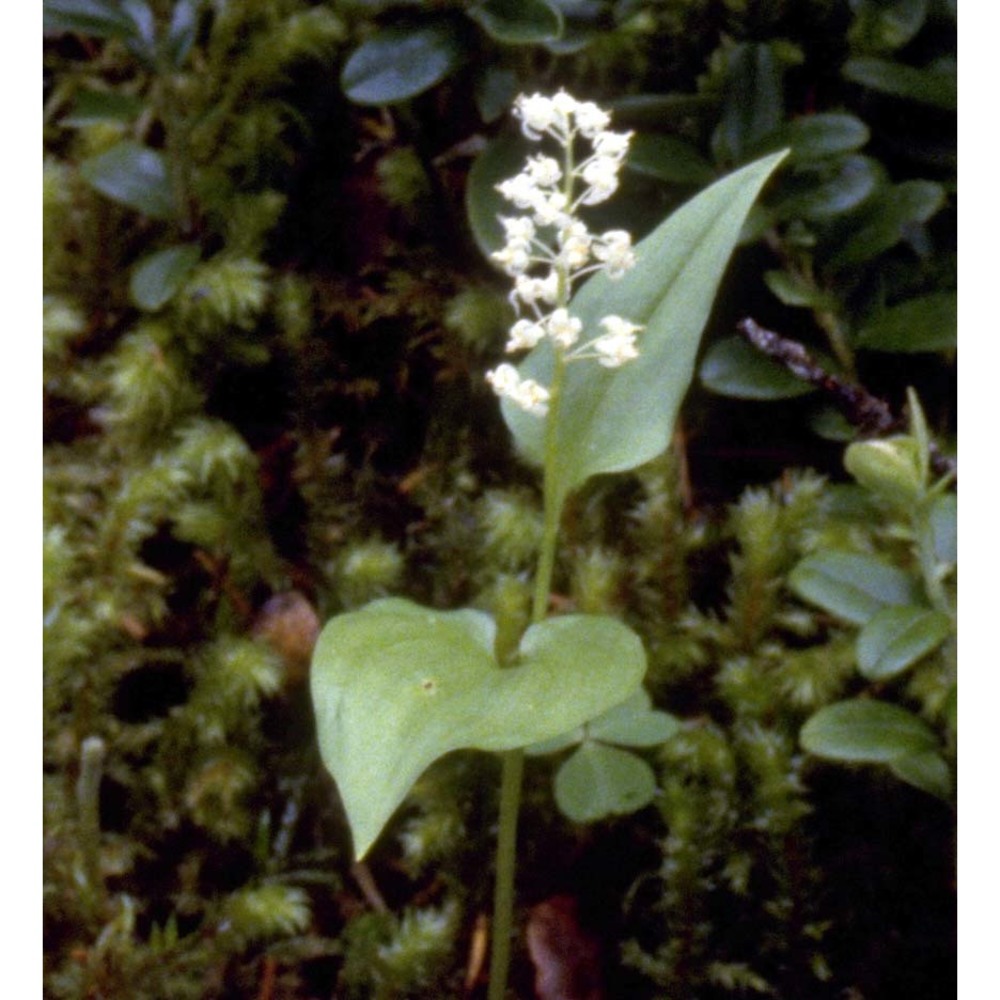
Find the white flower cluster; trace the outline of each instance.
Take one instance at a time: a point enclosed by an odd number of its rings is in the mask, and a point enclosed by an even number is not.
[[[640,327],[616,315],[605,316],[599,323],[604,332],[581,344],[582,323],[566,309],[576,280],[601,270],[614,280],[621,277],[636,263],[630,233],[619,229],[593,235],[575,213],[582,206],[598,204],[610,197],[618,187],[618,173],[627,153],[632,134],[609,131],[610,115],[593,103],[578,101],[562,90],[551,98],[539,94],[517,97],[514,110],[528,139],[539,140],[545,135],[555,139],[563,151],[563,163],[542,154],[529,157],[522,172],[496,186],[503,196],[526,215],[499,218],[506,235],[505,245],[492,256],[515,281],[510,299],[519,312],[527,308],[533,318],[519,318],[511,329],[506,349],[510,353],[530,349],[547,337],[555,343],[567,361],[593,358],[606,367],[617,367],[638,356],[635,340]],[[522,379],[511,364],[503,364],[486,376],[495,391],[534,415],[545,416],[550,396],[549,390],[531,379]],[[578,136],[590,141],[592,153],[578,164],[574,160],[574,142]]]

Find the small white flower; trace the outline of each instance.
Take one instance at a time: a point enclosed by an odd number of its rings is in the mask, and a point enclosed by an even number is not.
[[[580,200],[582,204],[590,205],[599,203],[610,197],[618,187],[618,178],[619,162],[612,157],[596,156],[584,165],[582,175],[584,180],[588,185],[588,189],[583,195]]]
[[[534,182],[541,187],[551,187],[559,183],[562,178],[562,171],[557,161],[552,158],[539,155],[531,158],[527,161],[527,172]]]
[[[505,349],[509,353],[534,348],[546,334],[545,328],[540,323],[525,319],[520,319],[511,328],[508,342]]]
[[[582,323],[578,318],[571,316],[565,308],[557,308],[550,315],[546,321],[546,325],[550,338],[564,348],[571,348],[578,340],[582,327]]]
[[[610,122],[610,115],[594,103],[590,102],[581,102],[577,104],[575,117],[577,125],[581,133],[587,138],[593,140],[598,133],[606,129]]]
[[[504,229],[508,240],[521,240],[529,243],[536,235],[536,231],[533,221],[527,216],[518,216],[516,217],[500,217],[500,221]]]
[[[626,156],[633,133],[617,133],[610,131],[602,131],[594,137],[594,149],[596,154],[601,157],[609,157],[620,161]]]
[[[615,279],[619,278],[635,264],[635,255],[632,249],[630,233],[623,230],[609,230],[596,239],[593,246],[594,257],[605,265],[604,269],[610,278]]]
[[[579,103],[570,95],[561,89],[552,99],[552,105],[556,113],[556,122],[561,131],[568,134],[570,117],[576,112]]]
[[[522,275],[517,276],[515,280],[515,289],[511,296],[512,300],[520,299],[525,305],[533,305],[540,301],[550,304],[554,304],[558,296],[558,274],[552,270],[545,278],[538,278]]]
[[[522,119],[522,130],[526,137],[535,140],[541,138],[540,134],[547,131],[554,124],[556,117],[556,111],[552,99],[537,93],[529,97],[522,95],[515,100],[515,113]]]
[[[560,247],[559,260],[570,271],[578,270],[586,265],[590,258],[593,239],[585,224],[579,221],[572,221],[569,225],[563,226],[558,234]]]
[[[600,324],[607,332],[594,340],[591,345],[598,355],[598,362],[605,367],[617,367],[637,357],[639,352],[636,347],[636,334],[643,328],[615,315],[610,315],[601,319]]]
[[[492,258],[497,261],[508,275],[513,276],[523,274],[530,264],[531,260],[528,245],[522,240],[512,240],[500,250],[491,254]]]
[[[532,379],[522,379],[513,366],[505,363],[486,373],[486,378],[498,396],[511,399],[515,404],[536,416],[544,416],[547,412],[550,395],[547,389]]]
[[[566,195],[561,191],[556,191],[546,195],[540,192],[533,205],[534,213],[534,220],[538,225],[545,226],[564,225],[567,219],[566,209],[567,205]]]
[[[500,183],[496,187],[503,197],[514,204],[517,208],[527,209],[532,207],[542,193],[533,179],[527,172],[522,172],[514,177]]]

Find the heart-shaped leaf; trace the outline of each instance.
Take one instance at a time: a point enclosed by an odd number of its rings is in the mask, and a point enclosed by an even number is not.
[[[639,340],[640,358],[612,370],[595,364],[572,364],[567,367],[555,435],[552,493],[559,506],[568,494],[595,474],[631,470],[660,454],[669,442],[676,414],[691,380],[697,348],[719,284],[747,214],[761,188],[785,154],[779,153],[756,162],[722,179],[684,205],[636,246],[637,266],[616,282],[601,271],[586,282],[574,298],[570,309],[583,323],[584,337],[596,335],[600,319],[614,313],[646,327]],[[504,398],[502,413],[520,448],[529,459],[541,464],[545,449],[545,423]],[[520,365],[520,375],[551,385],[555,359],[552,341],[544,340]]]
[[[528,628],[521,641],[516,665],[501,669],[493,656],[495,624],[487,614],[471,610],[438,612],[401,599],[387,599],[335,618],[323,629],[314,654],[311,682],[321,756],[337,783],[349,819],[357,857],[365,854],[419,775],[436,759],[455,749],[510,750],[562,734],[626,699],[640,685],[646,664],[641,642],[629,628],[611,617],[576,615],[553,618]]]

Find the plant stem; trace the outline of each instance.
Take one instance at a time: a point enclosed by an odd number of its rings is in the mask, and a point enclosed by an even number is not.
[[[524,762],[524,749],[516,749],[502,754],[501,784],[488,1000],[503,1000],[508,982],[513,924],[514,886],[516,867],[516,840]],[[544,519],[542,540],[535,578],[531,622],[536,625],[546,618],[551,590],[560,521],[564,496],[557,493],[556,484],[558,437],[558,417],[567,362],[563,349],[556,347],[554,365],[545,430],[543,488]],[[571,138],[564,149],[564,191],[568,205],[572,204],[574,163]],[[571,292],[568,268],[557,264],[558,274],[557,307],[568,307]]]
[[[514,883],[516,864],[516,838],[524,760],[524,749],[516,749],[502,754],[502,763],[491,954],[488,1000],[504,1000],[509,970],[513,921]],[[536,624],[545,618],[551,589],[562,500],[555,495],[554,483],[556,438],[555,428],[565,361],[559,353],[550,396],[550,408],[547,416],[544,481],[544,523],[542,543],[536,575],[531,621]]]

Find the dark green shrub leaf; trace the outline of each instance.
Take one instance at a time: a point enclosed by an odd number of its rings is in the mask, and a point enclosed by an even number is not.
[[[138,29],[135,22],[119,5],[108,0],[44,0],[43,11],[43,30],[46,35],[70,32],[105,38],[123,38],[138,37]]]
[[[814,391],[813,386],[793,375],[781,365],[755,349],[741,338],[733,336],[722,339],[711,346],[701,363],[698,376],[705,387],[718,394],[735,398],[754,400],[786,399],[802,396]]]
[[[942,69],[921,69],[882,59],[865,57],[848,60],[841,71],[845,78],[875,91],[948,110],[955,110],[957,103],[957,76],[954,70]]]
[[[570,819],[579,823],[591,822],[616,814],[628,814],[648,805],[656,793],[656,779],[651,767],[642,759],[627,751],[591,742],[586,742],[562,764],[555,777],[555,798],[560,810]]]
[[[194,0],[176,0],[173,10],[166,41],[166,53],[172,66],[176,68],[182,67],[190,52],[196,38],[198,23],[198,3]]]
[[[348,98],[358,104],[385,105],[409,99],[431,88],[451,73],[464,61],[466,54],[460,35],[452,23],[441,21],[417,28],[395,27],[381,29],[361,44],[348,59],[341,74],[342,87]]]
[[[141,113],[145,106],[141,98],[117,91],[101,91],[86,89],[78,93],[69,112],[60,121],[62,125],[69,127],[85,127],[96,124],[110,123],[121,124],[131,122]]]
[[[156,311],[169,302],[180,289],[188,276],[200,259],[200,248],[193,245],[177,245],[159,251],[146,257],[134,267],[130,281],[130,296],[134,304],[149,311]]]
[[[884,680],[898,675],[938,647],[952,631],[948,615],[920,606],[890,606],[878,611],[863,627],[858,637],[857,652],[859,671],[870,681]]]
[[[559,736],[626,699],[639,686],[647,664],[639,637],[617,620],[599,616],[571,615],[549,619],[528,629],[521,640],[517,665],[500,670],[493,653],[495,624],[487,614],[470,610],[439,612],[399,599],[387,599],[332,619],[323,630],[314,654],[311,680],[321,757],[337,783],[351,825],[357,857],[365,854],[418,776],[437,758],[455,749],[507,750]]]
[[[529,44],[552,40],[559,37],[563,29],[562,11],[543,0],[482,0],[468,9],[469,15],[480,24],[489,35],[500,42],[515,44]]]
[[[815,309],[829,308],[833,301],[832,297],[812,285],[808,284],[801,278],[786,271],[772,270],[764,273],[764,281],[771,292],[785,305],[792,307],[801,307]]]
[[[941,495],[936,498],[931,509],[931,529],[933,533],[933,544],[935,555],[938,561],[945,564],[953,564],[957,562],[957,498],[955,493]]]
[[[661,453],[668,444],[676,415],[691,378],[700,337],[724,271],[751,204],[785,154],[777,154],[754,163],[713,184],[674,213],[635,247],[637,265],[621,279],[613,282],[603,271],[591,277],[574,297],[571,308],[586,330],[598,330],[599,319],[613,313],[645,326],[639,342],[640,357],[619,369],[590,365],[568,365],[555,435],[554,495],[560,505],[568,493],[596,474],[633,469]],[[545,423],[505,399],[501,404],[504,417],[524,455],[541,465],[545,447]],[[544,340],[519,366],[521,375],[550,385],[554,362],[552,343]]]
[[[823,758],[847,762],[890,763],[901,757],[936,750],[938,743],[936,735],[921,719],[899,706],[880,701],[856,699],[834,703],[819,710],[805,724],[800,733],[801,746],[808,752]]]
[[[721,119],[713,135],[712,146],[716,158],[724,162],[738,162],[753,151],[762,139],[776,130],[784,114],[783,95],[784,65],[771,43],[741,43],[734,46],[726,53],[727,71]]]
[[[676,130],[689,126],[692,121],[708,124],[718,116],[720,101],[717,96],[709,94],[691,94],[670,93],[666,94],[641,94],[619,98],[608,102],[607,107],[613,112],[616,123],[638,129],[663,130]]]
[[[474,87],[474,96],[480,115],[484,122],[493,122],[508,110],[518,91],[517,75],[511,70],[489,64],[477,77]]]
[[[714,178],[714,168],[698,151],[693,145],[675,137],[660,135],[638,134],[633,139],[626,165],[632,171],[674,184],[700,186],[711,182]]]
[[[159,152],[131,141],[123,141],[105,152],[84,161],[80,167],[81,175],[92,187],[109,198],[155,219],[168,219],[174,215],[176,208],[166,164]]]
[[[848,622],[863,625],[885,606],[916,603],[920,597],[915,581],[905,572],[874,556],[833,550],[824,550],[808,556],[799,563],[789,576],[788,585],[797,596]]]
[[[763,139],[758,147],[760,152],[790,147],[792,162],[797,163],[809,162],[850,153],[864,146],[870,137],[870,132],[864,122],[852,115],[844,113],[820,113],[799,117],[783,125]]]
[[[953,788],[953,783],[951,770],[945,760],[936,752],[928,750],[899,757],[889,762],[889,768],[898,778],[919,789],[946,801],[951,799]]]
[[[856,0],[852,5],[855,17],[848,36],[854,46],[869,51],[892,51],[904,46],[916,36],[926,20],[928,9],[928,0]]]
[[[850,224],[828,260],[827,266],[834,269],[861,265],[894,246],[906,237],[910,228],[928,221],[945,204],[945,191],[938,183],[916,180],[902,183],[878,192],[861,206],[857,216],[847,220]]]
[[[858,207],[874,193],[884,178],[884,170],[878,162],[868,157],[858,155],[848,157],[836,163],[836,171],[801,171],[786,181],[770,209],[778,219],[800,218],[820,221],[842,215]]]
[[[624,746],[641,747],[657,746],[669,739],[679,731],[680,723],[675,717],[665,712],[653,709],[650,697],[644,689],[640,689],[628,700],[610,709],[588,723],[585,730],[592,740]]]
[[[957,346],[957,294],[953,292],[938,292],[915,298],[885,309],[862,326],[857,342],[859,347],[875,350],[909,353],[951,350]]]

